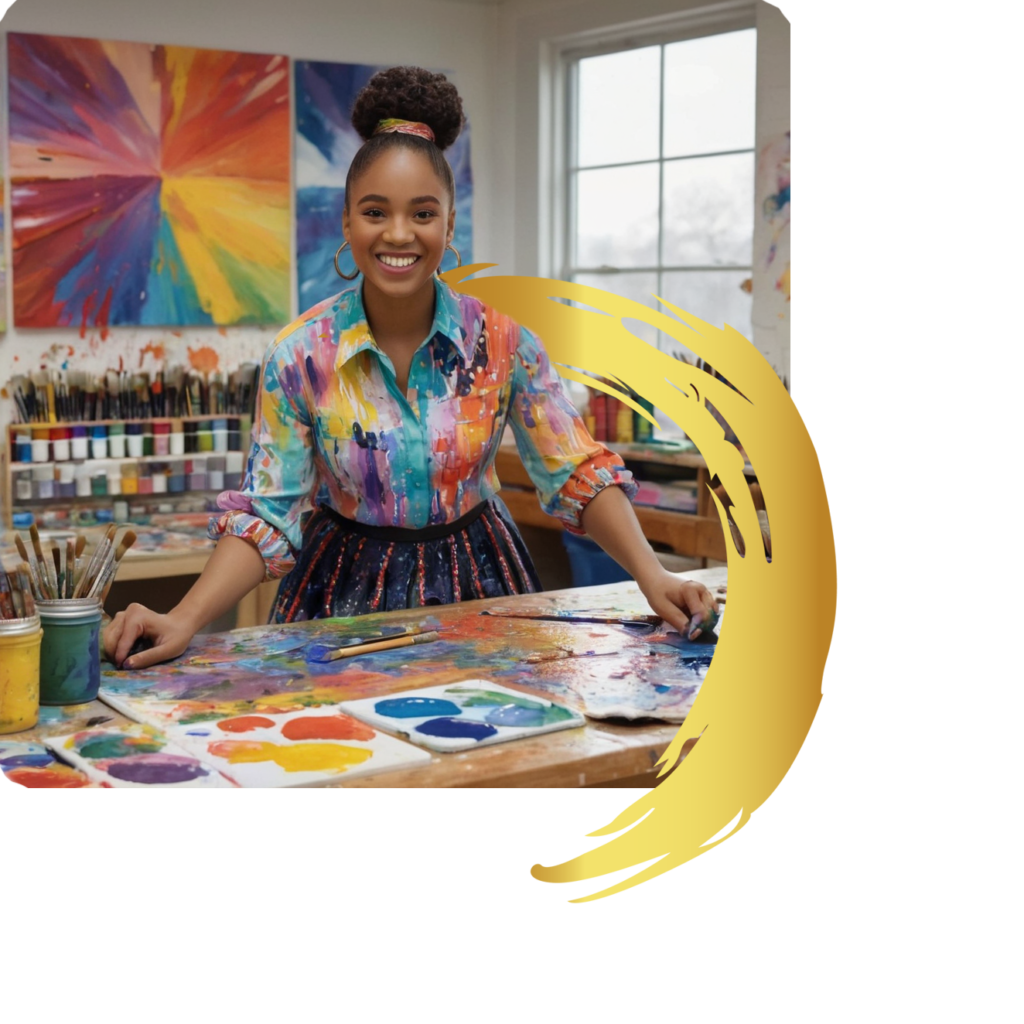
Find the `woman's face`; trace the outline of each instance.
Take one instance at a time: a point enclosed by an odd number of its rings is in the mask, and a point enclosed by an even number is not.
[[[454,233],[455,213],[443,184],[426,157],[404,147],[396,147],[383,152],[359,178],[352,182],[343,217],[343,232],[357,266],[364,276],[366,284],[390,298],[407,298],[428,287],[433,288],[432,278]]]

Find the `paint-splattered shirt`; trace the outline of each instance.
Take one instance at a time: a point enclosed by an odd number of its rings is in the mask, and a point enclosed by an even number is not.
[[[281,332],[265,357],[254,419],[251,450],[241,490],[220,496],[225,513],[210,523],[210,537],[233,535],[255,542],[267,564],[267,579],[283,576],[295,564],[294,552],[301,546],[304,515],[316,504],[327,504],[344,517],[368,524],[416,529],[455,520],[500,490],[493,463],[507,421],[511,424],[521,458],[537,490],[542,508],[579,534],[585,504],[607,485],[620,485],[632,499],[637,487],[618,457],[590,436],[538,338],[508,317],[436,280],[435,317],[428,337],[413,355],[406,393],[399,390],[393,364],[372,338],[358,286],[318,304]]]

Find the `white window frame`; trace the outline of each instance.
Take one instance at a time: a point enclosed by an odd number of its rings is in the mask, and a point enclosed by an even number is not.
[[[659,274],[676,268],[663,265],[661,248],[663,175],[666,161],[659,141],[659,240],[656,266],[649,268],[621,268],[617,271],[574,267],[570,260],[574,231],[575,197],[573,193],[576,97],[574,93],[576,65],[582,58],[658,45],[756,27],[756,7],[750,0],[732,1],[646,21],[604,28],[548,41],[544,54],[546,94],[544,105],[548,112],[548,131],[542,134],[541,155],[541,275],[569,281],[574,271],[606,273],[610,280],[618,274],[645,269]],[[731,267],[677,268],[689,270],[751,269],[751,265]],[[662,111],[659,135],[663,132],[664,67],[661,71]]]

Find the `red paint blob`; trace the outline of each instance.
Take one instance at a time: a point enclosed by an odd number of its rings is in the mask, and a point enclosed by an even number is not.
[[[281,732],[283,736],[290,740],[371,740],[376,734],[372,728],[347,715],[313,716],[293,719],[283,725]]]
[[[262,716],[242,716],[234,718],[226,719],[218,722],[217,727],[223,731],[234,733],[248,732],[258,728],[264,728],[273,726],[273,721]]]
[[[88,778],[81,773],[65,766],[58,765],[51,767],[41,768],[27,767],[15,768],[6,772],[6,778],[26,788],[81,788],[88,784]]]

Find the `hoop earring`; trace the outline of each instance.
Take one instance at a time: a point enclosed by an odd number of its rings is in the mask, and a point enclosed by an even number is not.
[[[355,273],[348,275],[342,273],[338,261],[341,254],[349,244],[347,240],[339,247],[334,256],[334,266],[337,273],[341,278],[347,281],[353,280],[359,276],[360,271],[357,266]]]
[[[457,258],[457,267],[461,267],[462,263],[461,255],[458,249],[449,242],[446,246],[446,250],[450,250],[454,252]],[[436,273],[440,277],[440,264]]]

